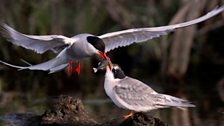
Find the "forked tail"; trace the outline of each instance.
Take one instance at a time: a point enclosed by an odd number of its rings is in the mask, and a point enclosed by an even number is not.
[[[11,64],[8,63],[1,60],[0,59],[0,63],[4,64],[11,67],[15,68],[19,70],[29,69],[30,70],[37,70],[48,71],[49,73],[53,73],[61,70],[68,66],[68,62],[67,64],[66,61],[60,60],[61,59],[57,57],[55,58],[50,60],[36,65],[24,66],[19,66]]]

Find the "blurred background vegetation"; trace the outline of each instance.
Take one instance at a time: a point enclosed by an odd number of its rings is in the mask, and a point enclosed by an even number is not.
[[[156,90],[156,91],[188,99],[198,106],[185,112],[174,108],[157,110],[149,113],[174,126],[224,126],[224,42],[224,13],[197,25],[179,30],[173,33],[145,43],[117,49],[108,53],[112,61],[120,65],[127,75],[138,79],[148,84]],[[99,35],[109,32],[131,28],[159,26],[181,22],[196,18],[202,15],[216,7],[224,4],[223,0],[116,0],[40,0],[36,1],[26,0],[1,0],[0,9],[0,21],[4,22],[19,31],[26,34],[46,35],[47,34],[61,34],[70,37],[80,33],[88,33]],[[92,68],[95,63],[93,59],[86,59],[81,61],[81,76],[74,74],[68,78],[66,70],[53,74],[41,71],[28,71],[30,70],[18,71],[0,64],[0,115],[2,116],[7,113],[20,113],[29,112],[37,114],[42,114],[51,101],[61,94],[65,94],[81,98],[89,112],[97,119],[101,121],[117,116],[121,116],[128,112],[116,107],[108,98],[105,94],[103,89],[104,73],[93,74]],[[55,54],[48,52],[42,55],[39,55],[29,50],[13,45],[0,36],[0,59],[18,65],[26,65],[20,59],[24,59],[33,64],[37,64],[47,60],[55,56]]]

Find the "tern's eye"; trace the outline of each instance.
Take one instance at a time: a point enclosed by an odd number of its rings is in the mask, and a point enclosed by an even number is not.
[[[114,73],[116,73],[116,69],[113,68],[112,71]]]

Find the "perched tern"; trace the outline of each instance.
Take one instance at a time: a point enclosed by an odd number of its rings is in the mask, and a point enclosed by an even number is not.
[[[189,101],[172,96],[158,93],[155,91],[150,87],[144,83],[136,79],[126,76],[119,66],[114,64],[112,66],[111,62],[109,65],[106,65],[106,71],[105,75],[104,88],[106,92],[106,93],[117,106],[121,108],[137,112],[148,112],[148,111],[160,108],[176,107],[182,109],[186,108],[187,107],[195,107],[195,105],[191,104]],[[102,64],[100,65],[104,65],[106,64]]]
[[[158,27],[144,28],[138,28],[108,33],[103,35],[97,36],[89,34],[80,34],[70,38],[60,35],[45,35],[41,36],[33,35],[29,35],[23,34],[17,31],[5,24],[1,24],[1,31],[3,35],[11,42],[16,45],[29,49],[41,54],[49,50],[59,54],[56,57],[50,60],[36,65],[24,66],[18,66],[10,64],[0,60],[0,62],[6,65],[20,69],[38,70],[49,71],[49,73],[53,73],[59,71],[63,69],[69,65],[69,74],[72,70],[72,60],[78,60],[78,66],[76,70],[79,74],[80,68],[80,64],[79,60],[86,57],[90,57],[96,54],[101,56],[103,59],[107,59],[106,53],[116,48],[127,46],[136,43],[140,43],[166,34],[175,30],[176,29],[189,26],[195,24],[199,23],[208,19],[220,13],[224,10],[224,6],[219,7],[221,8],[217,8],[209,12],[205,15],[196,19],[182,23],[171,25]]]

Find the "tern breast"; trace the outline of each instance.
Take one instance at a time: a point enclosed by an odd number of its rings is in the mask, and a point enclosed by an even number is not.
[[[117,106],[124,109],[128,109],[122,104],[122,102],[119,97],[118,97],[114,91],[114,87],[116,86],[119,81],[119,79],[114,79],[113,73],[109,70],[108,69],[105,75],[105,77],[104,88],[106,93]]]

